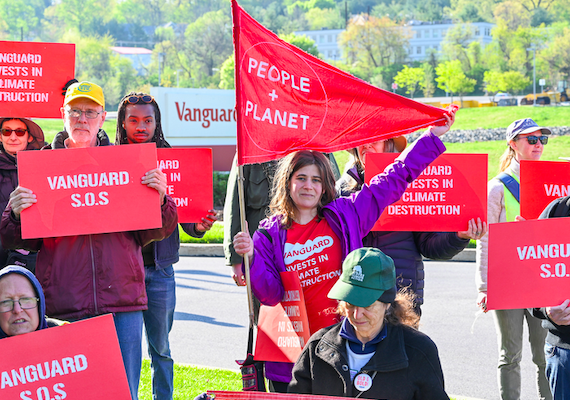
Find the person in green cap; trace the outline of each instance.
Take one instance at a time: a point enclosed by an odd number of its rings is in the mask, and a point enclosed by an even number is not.
[[[437,348],[430,338],[416,329],[419,318],[413,307],[413,293],[397,290],[394,261],[377,248],[361,248],[351,252],[343,262],[342,275],[329,292],[328,298],[339,300],[338,313],[345,318],[339,323],[322,329],[312,336],[293,368],[293,378],[287,390],[292,393],[400,400],[449,399],[444,389],[444,379]]]

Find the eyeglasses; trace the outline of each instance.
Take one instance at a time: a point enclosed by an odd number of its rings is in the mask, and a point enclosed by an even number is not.
[[[541,136],[539,137],[532,135],[524,137],[521,138],[526,138],[529,144],[531,145],[535,145],[540,139],[540,141],[542,145],[546,145],[548,142],[548,136]]]
[[[16,129],[2,128],[0,131],[3,136],[7,137],[11,136],[12,132],[14,132],[18,137],[22,137],[23,136],[26,134],[28,130],[26,129],[22,129],[20,128]]]
[[[34,297],[24,297],[17,300],[5,300],[0,302],[0,313],[8,312],[13,310],[15,304],[17,301],[22,309],[32,309],[36,307],[39,299]]]
[[[154,99],[153,97],[149,95],[145,95],[139,96],[133,95],[135,96],[130,96],[124,100],[124,103],[132,104],[136,104],[140,102],[147,104],[151,103],[155,100]]]
[[[90,119],[94,119],[98,117],[98,115],[102,113],[103,112],[98,112],[94,110],[89,110],[69,109],[71,110],[67,110],[69,116],[73,118],[80,118],[82,114],[85,114],[86,118]]]

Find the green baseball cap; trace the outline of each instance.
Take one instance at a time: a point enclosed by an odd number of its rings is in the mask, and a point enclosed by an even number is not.
[[[396,293],[396,279],[394,263],[391,258],[378,249],[374,248],[361,248],[351,252],[343,262],[342,275],[329,292],[327,297],[338,300],[345,301],[355,306],[362,307],[367,307],[379,300],[386,303],[390,303],[394,301]]]

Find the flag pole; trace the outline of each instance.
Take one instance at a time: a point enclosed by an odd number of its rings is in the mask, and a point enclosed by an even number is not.
[[[245,203],[244,184],[243,169],[243,165],[238,165],[238,188],[239,206],[241,226],[241,231],[249,233],[246,221]],[[247,294],[248,298],[248,307],[249,313],[250,327],[253,327],[255,325],[254,320],[254,316],[253,297],[251,289],[250,272],[250,261],[249,256],[247,253],[243,255]]]

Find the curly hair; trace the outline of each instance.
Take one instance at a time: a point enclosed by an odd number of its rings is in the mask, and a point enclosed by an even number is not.
[[[420,317],[415,311],[414,308],[415,301],[417,297],[409,288],[404,288],[399,290],[394,301],[390,305],[386,311],[384,317],[384,322],[393,325],[405,325],[418,330]],[[346,316],[347,311],[346,302],[340,301],[337,308],[337,313],[342,316]]]
[[[314,151],[304,150],[289,154],[281,160],[278,167],[274,178],[270,206],[270,215],[282,215],[281,223],[285,229],[290,228],[297,212],[297,209],[290,195],[290,185],[291,179],[294,173],[305,166],[314,165],[318,168],[322,181],[322,185],[323,191],[319,202],[317,206],[317,214],[321,219],[323,216],[322,211],[323,207],[333,201],[336,197],[335,188],[335,179],[329,161],[322,153]]]
[[[130,92],[121,99],[118,109],[116,137],[115,144],[117,145],[124,144],[128,144],[128,140],[126,131],[123,125],[125,121],[126,111],[129,104],[126,100],[131,96],[141,97],[149,94],[138,92]],[[157,103],[154,99],[149,103],[136,103],[139,104],[151,104],[154,110],[156,126],[154,134],[151,141],[156,143],[157,148],[171,148],[170,144],[165,140],[161,123],[161,114]]]

